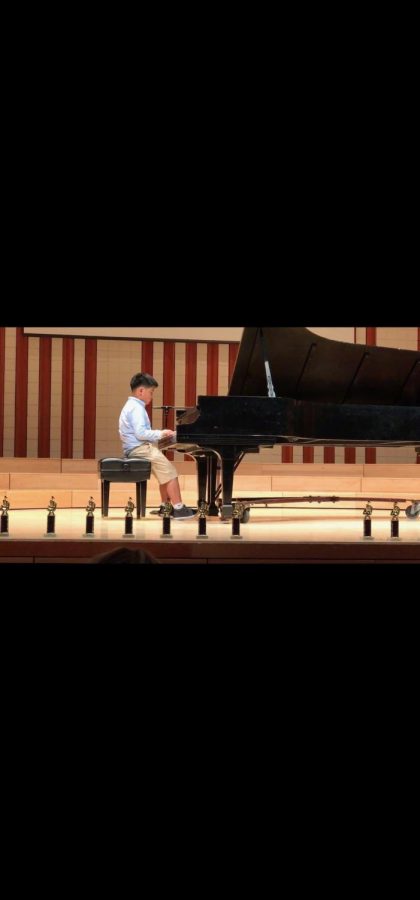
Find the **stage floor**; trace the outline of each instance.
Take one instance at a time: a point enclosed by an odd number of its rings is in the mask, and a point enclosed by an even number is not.
[[[55,536],[46,536],[47,516],[46,510],[9,510],[9,534],[0,538],[0,562],[88,562],[91,557],[122,545],[135,547],[140,545],[162,562],[202,563],[219,562],[270,562],[357,561],[420,562],[420,519],[408,519],[402,510],[399,519],[399,539],[391,539],[391,519],[389,510],[375,511],[372,518],[372,539],[363,539],[363,503],[359,509],[333,508],[252,508],[249,522],[240,526],[240,539],[232,538],[232,525],[217,518],[207,518],[207,539],[198,538],[198,517],[180,522],[171,520],[171,538],[162,538],[162,520],[148,509],[145,519],[133,519],[134,538],[124,536],[125,513],[121,510],[111,508],[109,518],[102,518],[100,511],[94,515],[94,535],[85,536],[86,513],[84,509],[56,509]]]

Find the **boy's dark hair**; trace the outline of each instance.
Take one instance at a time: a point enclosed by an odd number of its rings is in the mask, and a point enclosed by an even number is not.
[[[141,386],[144,387],[157,387],[158,383],[154,377],[150,374],[138,372],[131,378],[130,385],[132,391]]]

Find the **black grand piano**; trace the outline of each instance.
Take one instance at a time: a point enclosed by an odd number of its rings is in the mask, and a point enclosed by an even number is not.
[[[177,413],[177,439],[170,446],[194,457],[197,463],[198,485],[198,502],[204,500],[209,506],[209,515],[220,515],[225,519],[231,517],[234,473],[245,455],[276,444],[392,447],[413,446],[420,454],[420,352],[352,344],[325,338],[303,327],[246,327],[243,333],[228,396],[198,396],[197,406]]]

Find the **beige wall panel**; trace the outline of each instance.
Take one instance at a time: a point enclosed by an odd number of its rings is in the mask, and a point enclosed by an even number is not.
[[[335,340],[348,343],[354,343],[354,328],[349,326],[327,327],[317,327],[307,326],[310,330],[330,340]]]
[[[415,463],[417,454],[416,456],[415,447],[405,448],[401,448],[383,447],[377,449],[376,457],[379,464],[391,464],[402,465],[407,464],[407,465]]]
[[[218,396],[227,396],[229,384],[229,346],[226,344],[219,344],[219,362],[218,385]]]
[[[15,391],[16,369],[16,329],[7,327],[5,330],[5,379],[4,402],[4,422],[3,445],[3,452],[5,456],[12,456],[14,452],[15,418]]]
[[[141,341],[112,341],[102,340],[97,343],[97,392],[96,415],[96,457],[121,456],[121,445],[118,433],[118,421],[121,410],[130,393],[130,379],[136,372],[141,371]]]
[[[59,489],[55,490],[43,488],[45,489],[24,489],[11,490],[8,495],[12,508],[19,509],[34,508],[46,510],[52,493],[57,501],[58,508],[71,508],[71,491]]]
[[[43,488],[52,490],[65,489],[73,489],[80,488],[93,489],[97,487],[97,478],[94,474],[84,473],[59,473],[10,473],[10,489],[41,489]]]
[[[197,397],[203,395],[204,397],[207,393],[207,345],[202,343],[197,343]]]
[[[0,472],[61,472],[61,461],[48,459],[44,458],[40,459],[13,457],[2,457],[0,460]]]
[[[38,452],[38,424],[39,392],[39,338],[32,337],[28,341],[28,400],[27,423],[27,455],[31,457],[36,457]]]
[[[419,478],[385,478],[376,477],[372,478],[362,478],[362,490],[368,493],[372,492],[376,490],[383,492],[388,492],[388,496],[392,498],[397,496],[401,498],[410,499],[420,499]]]
[[[71,506],[74,508],[84,508],[86,511],[87,502],[92,495],[97,507],[96,513],[100,518],[101,514],[101,492],[100,487],[96,489],[92,489],[89,493],[85,490],[73,490],[71,493]]]
[[[53,338],[52,343],[51,366],[51,411],[50,434],[50,455],[53,457],[60,457],[61,451],[61,422],[62,400],[62,354],[63,342],[61,338]]]
[[[5,491],[3,490],[8,490],[10,486],[10,480],[9,473],[4,472],[0,473],[0,490]]]
[[[61,471],[64,473],[72,473],[76,472],[85,473],[97,473],[97,463],[96,459],[61,459]]]
[[[155,389],[153,397],[153,410],[151,420],[152,428],[159,429],[162,427],[162,410],[156,409],[163,404],[163,381],[164,359],[164,345],[162,341],[155,341],[154,346],[153,371],[147,374],[152,374],[158,383],[158,387]],[[148,413],[150,418],[150,410],[149,408]]]
[[[303,476],[286,476],[282,477],[272,476],[272,489],[282,491],[290,490],[297,491],[299,490],[323,493],[327,491],[343,491],[348,492],[361,490],[361,479],[356,477],[343,477],[331,475],[327,476],[313,475],[307,475]]]
[[[392,328],[388,327],[378,327],[376,334],[378,346],[388,347],[402,349],[417,350],[417,327],[396,327]]]
[[[255,475],[257,476],[235,474],[234,479],[234,492],[237,490],[243,493],[247,490],[252,491],[258,491],[265,492],[271,491],[272,487],[272,479],[270,476],[262,475]]]
[[[83,458],[84,419],[84,388],[85,366],[85,341],[77,338],[74,343],[74,387],[73,410],[73,456],[76,458]]]
[[[186,347],[185,343],[175,343],[175,399],[174,404],[176,408],[181,408],[185,407],[185,361]],[[174,419],[174,424],[176,428],[176,423]]]
[[[297,467],[293,464],[282,464],[278,475],[315,475],[326,476],[328,475],[348,477],[362,477],[364,473],[364,469],[363,465],[344,464],[342,465],[332,464],[312,464],[306,463]]]
[[[94,327],[90,326],[82,327],[43,327],[25,327],[25,333],[47,334],[56,334],[80,337],[99,337],[103,339],[110,337],[142,340],[197,341],[211,341],[216,342],[220,341],[235,342],[240,340],[243,331],[242,327],[230,327],[225,326],[217,327],[168,327],[164,326],[148,327],[137,326],[125,327],[116,327],[104,326]]]
[[[403,478],[407,477],[412,478],[418,478],[420,483],[420,475],[419,466],[416,464],[409,465],[393,464],[365,464],[363,467],[363,477],[396,478]]]

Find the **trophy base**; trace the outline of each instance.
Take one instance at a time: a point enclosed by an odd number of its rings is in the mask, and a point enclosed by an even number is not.
[[[204,540],[208,539],[208,535],[203,535],[197,534],[196,537],[197,540]]]
[[[374,537],[370,535],[371,536],[365,536],[363,535],[360,539],[364,541],[373,541],[374,539]]]
[[[159,538],[160,537],[162,539],[172,539],[173,537],[173,535],[171,534],[160,534]]]
[[[0,536],[1,538],[5,537],[5,538],[10,536],[8,531],[6,532],[0,532]]]
[[[401,538],[398,536],[391,536],[386,540],[394,542],[401,541]]]
[[[232,533],[231,538],[233,540],[243,540],[242,535],[233,535]]]
[[[55,532],[46,532],[48,533],[44,533],[44,537],[51,538],[57,537]]]
[[[133,539],[135,538],[135,534],[133,533],[123,533],[122,536],[125,539]]]
[[[95,537],[94,533],[90,532],[86,532],[84,533],[83,533],[82,537],[94,538]]]

